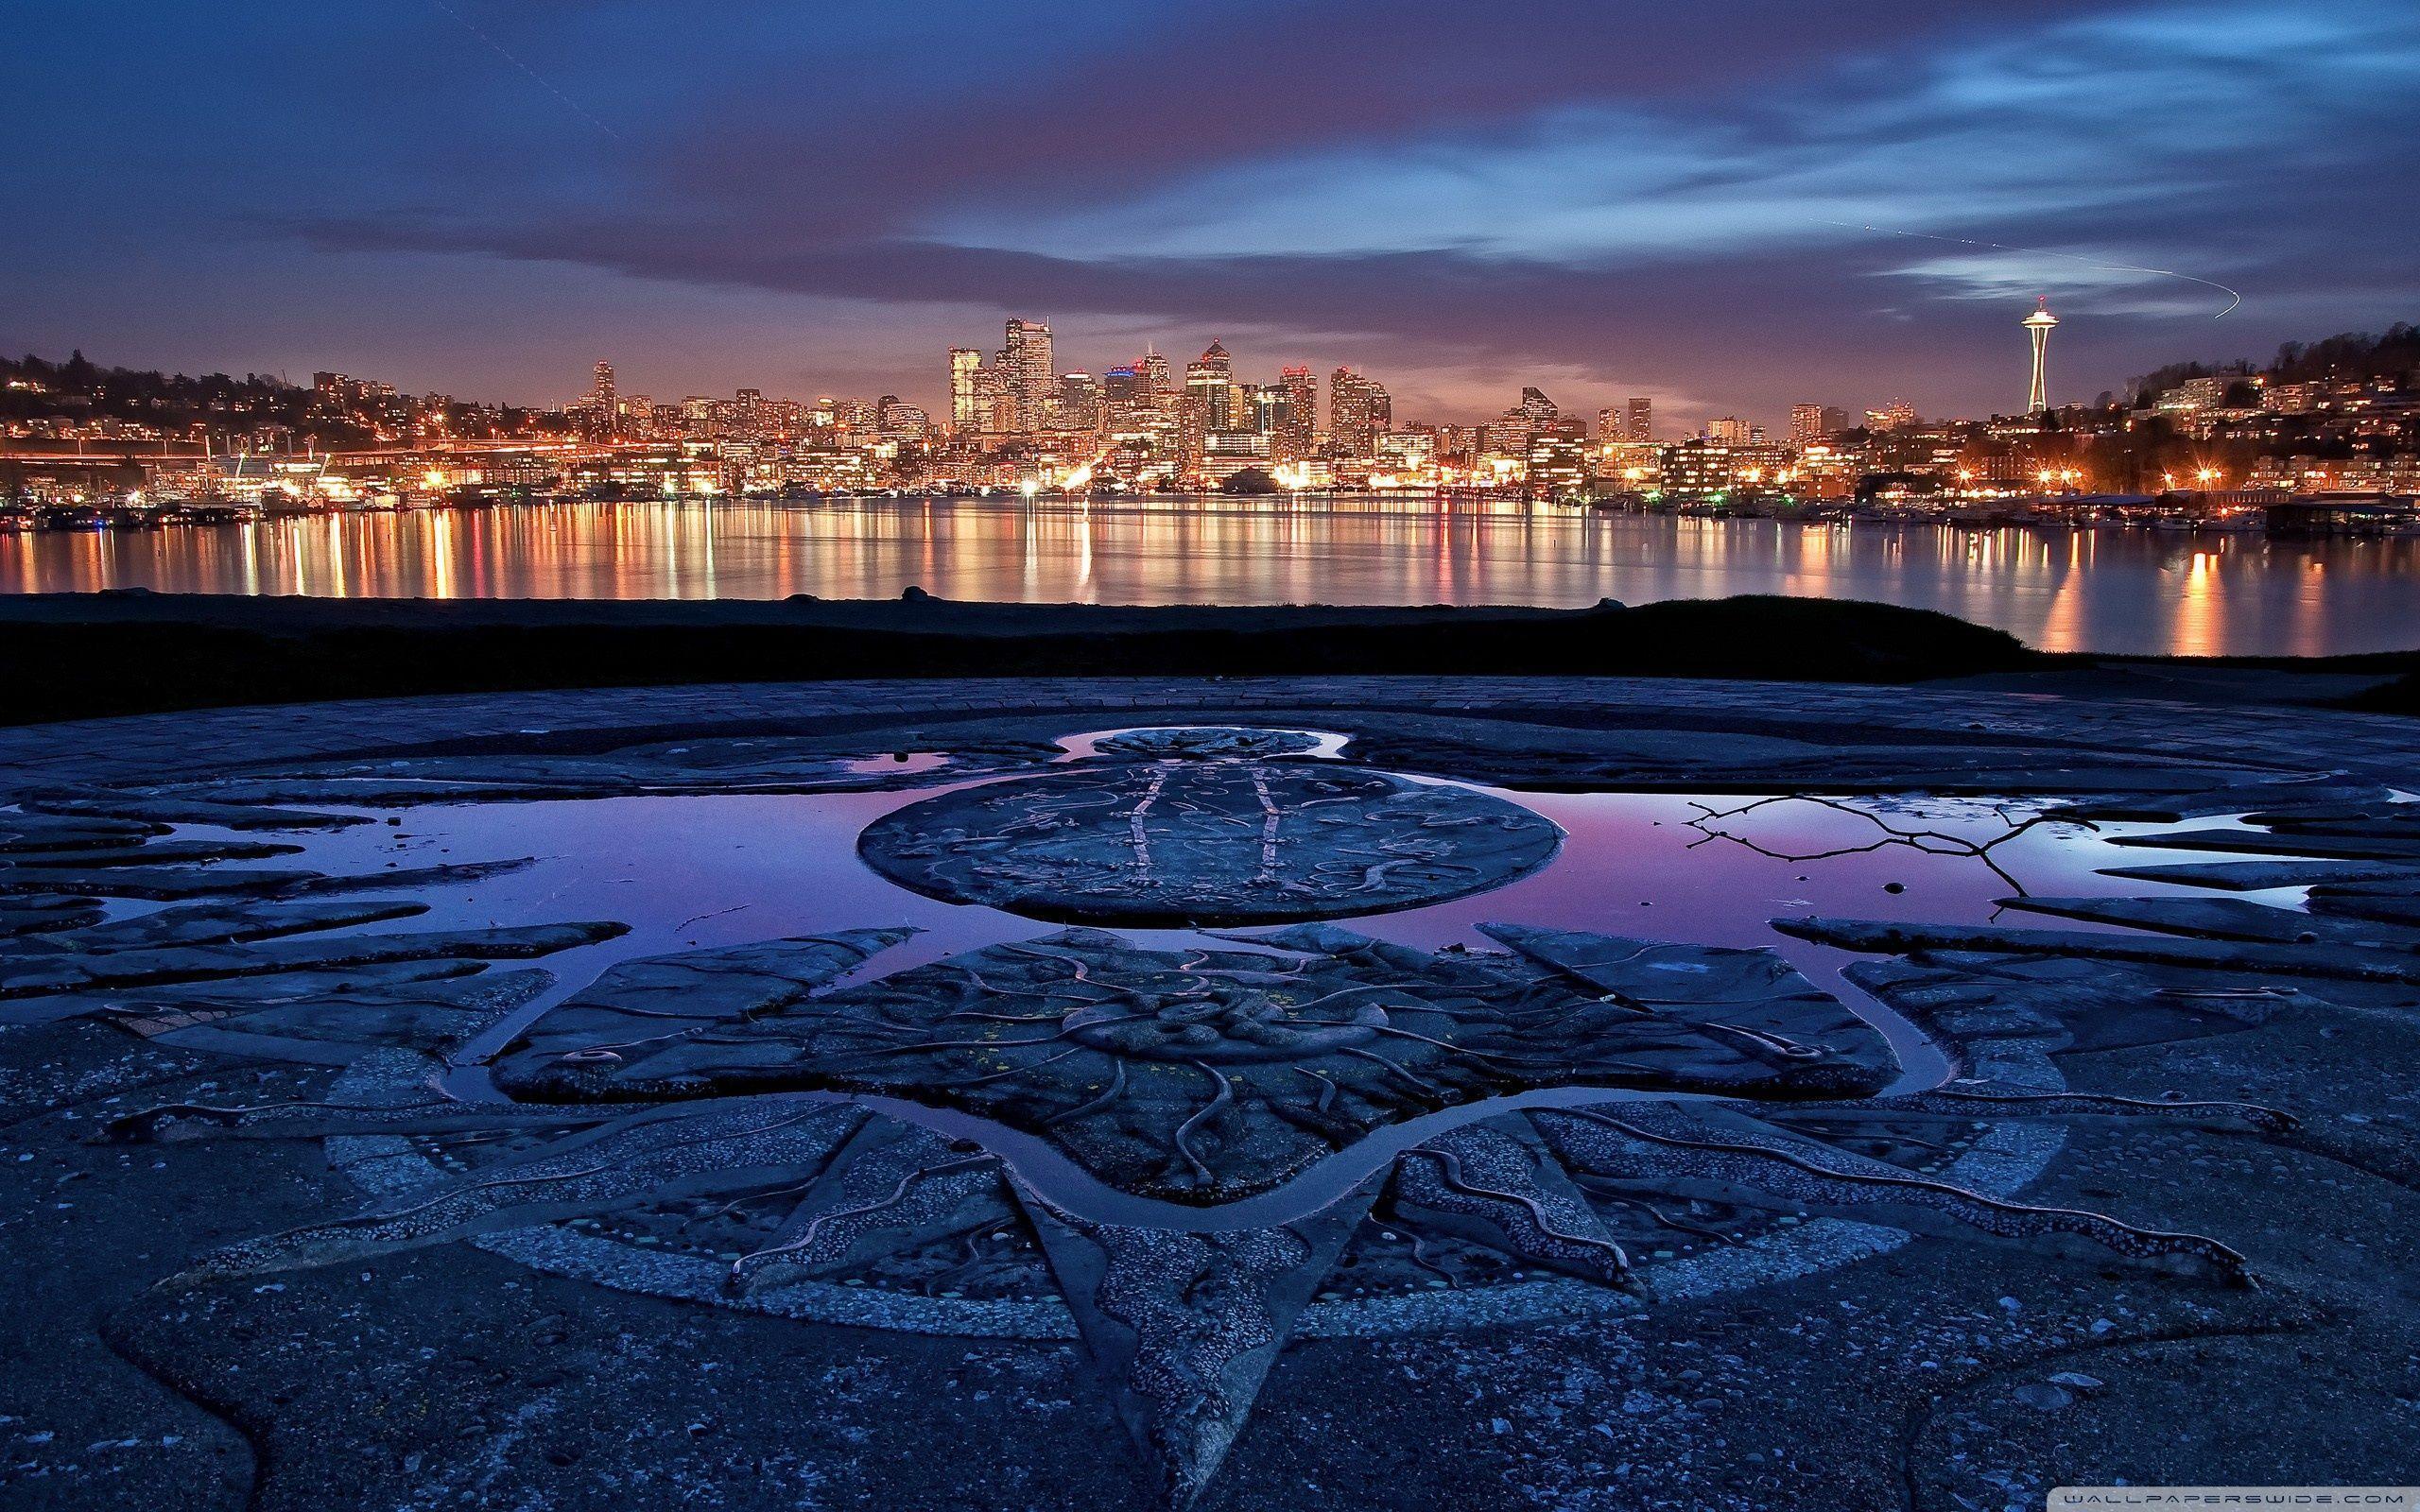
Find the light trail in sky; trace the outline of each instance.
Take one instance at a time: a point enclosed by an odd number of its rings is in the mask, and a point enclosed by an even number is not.
[[[611,138],[620,141],[621,135],[503,46],[444,0],[430,0],[430,4],[447,15],[509,63],[525,75],[564,106]]]
[[[1944,242],[2029,255],[2058,258],[2106,270],[2133,272],[2172,278],[2201,284],[2226,294],[2230,302],[2211,318],[2221,318],[2239,305],[2243,297],[2238,291],[2214,281],[2174,270],[2100,261],[2078,255],[2043,249],[2018,247],[1964,238],[1912,232],[1860,223],[1828,221],[1824,224],[1882,234]]]

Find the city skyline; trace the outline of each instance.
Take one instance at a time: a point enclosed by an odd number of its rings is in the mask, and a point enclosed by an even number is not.
[[[553,401],[561,373],[611,351],[659,391],[894,392],[939,414],[949,398],[927,356],[1021,312],[1046,311],[1062,357],[1198,349],[1199,332],[1284,361],[1386,372],[1399,411],[1447,422],[1482,418],[1525,382],[1577,395],[1646,395],[1677,422],[1903,393],[1927,414],[2007,411],[2007,303],[2047,294],[2062,315],[2059,398],[2083,402],[2165,360],[2259,355],[2288,336],[2385,326],[2420,293],[2404,247],[2420,213],[2400,128],[2420,66],[2420,17],[2387,1],[2054,4],[2013,20],[2001,8],[1860,0],[1819,16],[1769,2],[1677,16],[1546,3],[1476,32],[1441,8],[1238,6],[1202,13],[1070,6],[1045,26],[971,8],[803,18],[781,7],[727,8],[701,47],[665,49],[683,21],[657,4],[513,9],[482,2],[352,14],[275,3],[206,16],[141,6],[104,57],[66,11],[21,18],[18,147],[0,168],[13,202],[38,208],[1,254],[0,346],[172,369],[375,370],[405,386]]]

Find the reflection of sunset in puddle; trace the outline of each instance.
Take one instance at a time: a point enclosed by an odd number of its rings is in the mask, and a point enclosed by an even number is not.
[[[1775,933],[1771,919],[1819,914],[1935,922],[1986,922],[2014,889],[1994,867],[2035,895],[2145,896],[2185,890],[2097,875],[2093,868],[2211,857],[2109,846],[2107,837],[2158,827],[2040,825],[2000,841],[2029,810],[1962,799],[1758,800],[1754,795],[1526,793],[1486,788],[1559,824],[1567,838],[1545,868],[1496,889],[1402,911],[1335,921],[1372,936],[1422,948],[1495,948],[1475,927],[1492,920],[1701,944],[1771,948],[1886,1030],[1914,1080],[1937,1078],[1943,1065],[1922,1038],[1839,975],[1850,954]],[[912,924],[923,933],[877,957],[861,974],[880,975],[993,943],[1035,937],[1058,927],[993,908],[925,898],[881,878],[857,858],[857,835],[873,820],[937,790],[794,796],[653,797],[427,807],[401,810],[402,822],[300,837],[306,854],[277,861],[338,872],[532,856],[533,866],[425,895],[431,912],[398,927],[431,930],[606,919],[631,925],[628,936],[549,957],[557,988],[468,1047],[459,1059],[476,1059],[614,961],[711,946],[868,926]],[[1993,845],[1988,862],[1936,841],[1922,850],[1889,833],[1924,832]],[[1207,942],[1191,930],[1118,929],[1149,949]]]

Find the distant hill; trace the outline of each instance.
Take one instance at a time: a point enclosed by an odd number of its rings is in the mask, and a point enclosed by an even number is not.
[[[2151,401],[2190,380],[2209,377],[2259,375],[2273,383],[2296,383],[2326,379],[2366,379],[2408,374],[2420,368],[2420,325],[2398,321],[2382,335],[2345,332],[2312,343],[2290,342],[2282,345],[2269,364],[2257,365],[2249,358],[2219,363],[2186,362],[2168,365],[2135,379],[2133,387],[2138,401]]]

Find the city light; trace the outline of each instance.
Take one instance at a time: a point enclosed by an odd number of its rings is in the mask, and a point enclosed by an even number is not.
[[[632,390],[612,361],[596,362],[583,393],[550,409],[508,409],[324,371],[307,387],[265,386],[260,426],[168,425],[91,414],[91,396],[61,394],[57,365],[0,361],[11,395],[60,399],[64,415],[7,422],[10,446],[54,440],[62,455],[24,472],[17,507],[90,495],[105,507],[170,511],[184,504],[279,511],[413,507],[439,493],[452,506],[542,497],[722,501],[894,494],[1140,495],[1323,491],[1501,495],[1619,510],[1706,505],[1809,517],[1918,516],[1972,505],[2050,515],[2149,506],[2123,491],[2134,479],[2169,498],[2165,510],[2256,510],[2259,498],[2322,490],[2420,491],[2420,447],[2403,445],[2394,428],[2414,404],[2357,380],[2280,382],[2273,375],[2189,377],[2129,404],[2026,411],[1984,420],[1927,419],[1902,398],[1863,410],[1808,402],[1790,406],[1786,438],[1748,417],[1717,414],[1677,438],[1656,438],[1653,405],[1642,397],[1596,408],[1594,427],[1533,385],[1491,417],[1442,422],[1399,416],[1379,377],[1354,368],[1279,363],[1273,381],[1214,339],[1188,362],[1151,350],[1096,368],[1064,369],[1047,321],[1010,319],[996,352],[962,345],[946,352],[947,406],[929,409],[896,396],[784,398],[753,388],[663,403]],[[2040,307],[2025,318],[2039,401],[2048,335],[2060,321]],[[2161,455],[2182,442],[2204,452],[2187,468]],[[2052,447],[2092,455],[2090,470],[2045,454]],[[2232,480],[2237,498],[2188,502],[2184,490],[2214,494]],[[112,493],[103,482],[112,464],[132,470]]]

